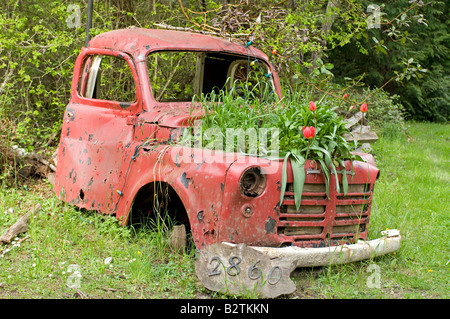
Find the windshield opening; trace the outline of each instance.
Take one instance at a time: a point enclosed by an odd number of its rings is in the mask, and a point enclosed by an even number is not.
[[[153,97],[157,102],[187,102],[196,101],[206,98],[210,92],[218,93],[222,90],[230,90],[233,85],[240,96],[251,98],[260,98],[267,93],[274,94],[274,88],[273,83],[268,65],[263,62],[252,57],[241,56],[219,53],[168,51],[158,51],[147,56],[147,66]]]

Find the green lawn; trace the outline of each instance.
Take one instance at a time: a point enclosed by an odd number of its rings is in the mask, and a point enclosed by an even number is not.
[[[378,231],[384,228],[396,228],[401,231],[403,240],[402,247],[395,259],[389,260],[384,265],[392,281],[402,289],[404,296],[421,297],[437,297],[448,298],[450,290],[449,282],[450,278],[450,203],[449,199],[450,189],[450,125],[444,125],[421,123],[416,123],[409,126],[409,136],[405,139],[380,139],[375,146],[378,166],[381,170],[381,176],[376,186],[373,217],[371,227],[372,231]]]
[[[24,213],[40,201],[44,210],[32,220],[28,232],[18,237],[30,236],[19,245],[11,244],[0,248],[0,286],[0,298],[222,298],[220,294],[209,292],[198,282],[194,267],[195,253],[193,248],[184,253],[173,252],[166,246],[163,231],[142,231],[136,234],[131,229],[120,227],[114,218],[102,216],[63,205],[53,196],[49,185],[39,182],[28,186],[28,191],[22,187],[14,188],[0,187],[0,233],[2,233]],[[291,274],[297,285],[297,292],[284,298],[449,298],[450,236],[450,209],[449,205],[450,183],[449,147],[450,125],[410,123],[407,137],[382,137],[374,146],[377,164],[382,173],[376,185],[370,226],[369,239],[379,237],[379,232],[388,228],[400,229],[402,236],[402,247],[397,253],[370,260],[347,265],[300,269]],[[374,273],[370,270],[373,264],[377,267],[380,287],[368,285]],[[112,257],[112,262],[104,264],[107,257]],[[78,284],[77,289],[68,287],[74,283]]]

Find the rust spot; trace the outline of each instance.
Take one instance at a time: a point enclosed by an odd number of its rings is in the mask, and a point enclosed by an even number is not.
[[[123,102],[119,104],[122,109],[128,109],[131,105],[131,103],[127,103]]]
[[[183,185],[184,185],[187,190],[189,186],[189,184],[191,179],[186,177],[187,173],[186,175],[186,172],[184,172],[181,177],[181,181]]]
[[[197,214],[197,218],[199,222],[203,222],[203,216],[204,218],[203,214],[203,211],[199,211]]]
[[[180,167],[180,163],[178,161],[179,157],[179,153],[177,153],[176,156],[175,161],[175,165],[177,168]]]
[[[267,221],[265,225],[265,230],[267,234],[271,233],[275,233],[276,220],[269,216]]]

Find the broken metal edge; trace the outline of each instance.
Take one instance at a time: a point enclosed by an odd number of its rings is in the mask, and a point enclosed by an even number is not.
[[[361,240],[354,244],[316,248],[303,248],[292,246],[279,248],[273,247],[267,247],[247,246],[265,254],[271,259],[278,259],[292,262],[295,268],[332,265],[333,264],[344,264],[369,259],[394,252],[400,249],[401,239],[400,231],[396,229],[392,229],[381,232],[382,237],[368,241]],[[237,246],[237,244],[226,242],[221,244],[232,246]]]

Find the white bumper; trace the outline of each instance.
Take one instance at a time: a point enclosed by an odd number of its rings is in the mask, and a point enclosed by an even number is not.
[[[333,264],[342,264],[359,261],[391,253],[396,251],[400,248],[401,240],[400,232],[396,229],[388,230],[382,232],[382,237],[368,241],[359,241],[355,244],[317,248],[301,248],[292,246],[283,248],[261,247],[250,246],[252,248],[265,254],[271,259],[276,258],[289,260],[294,264],[295,268],[302,267],[323,266]]]

